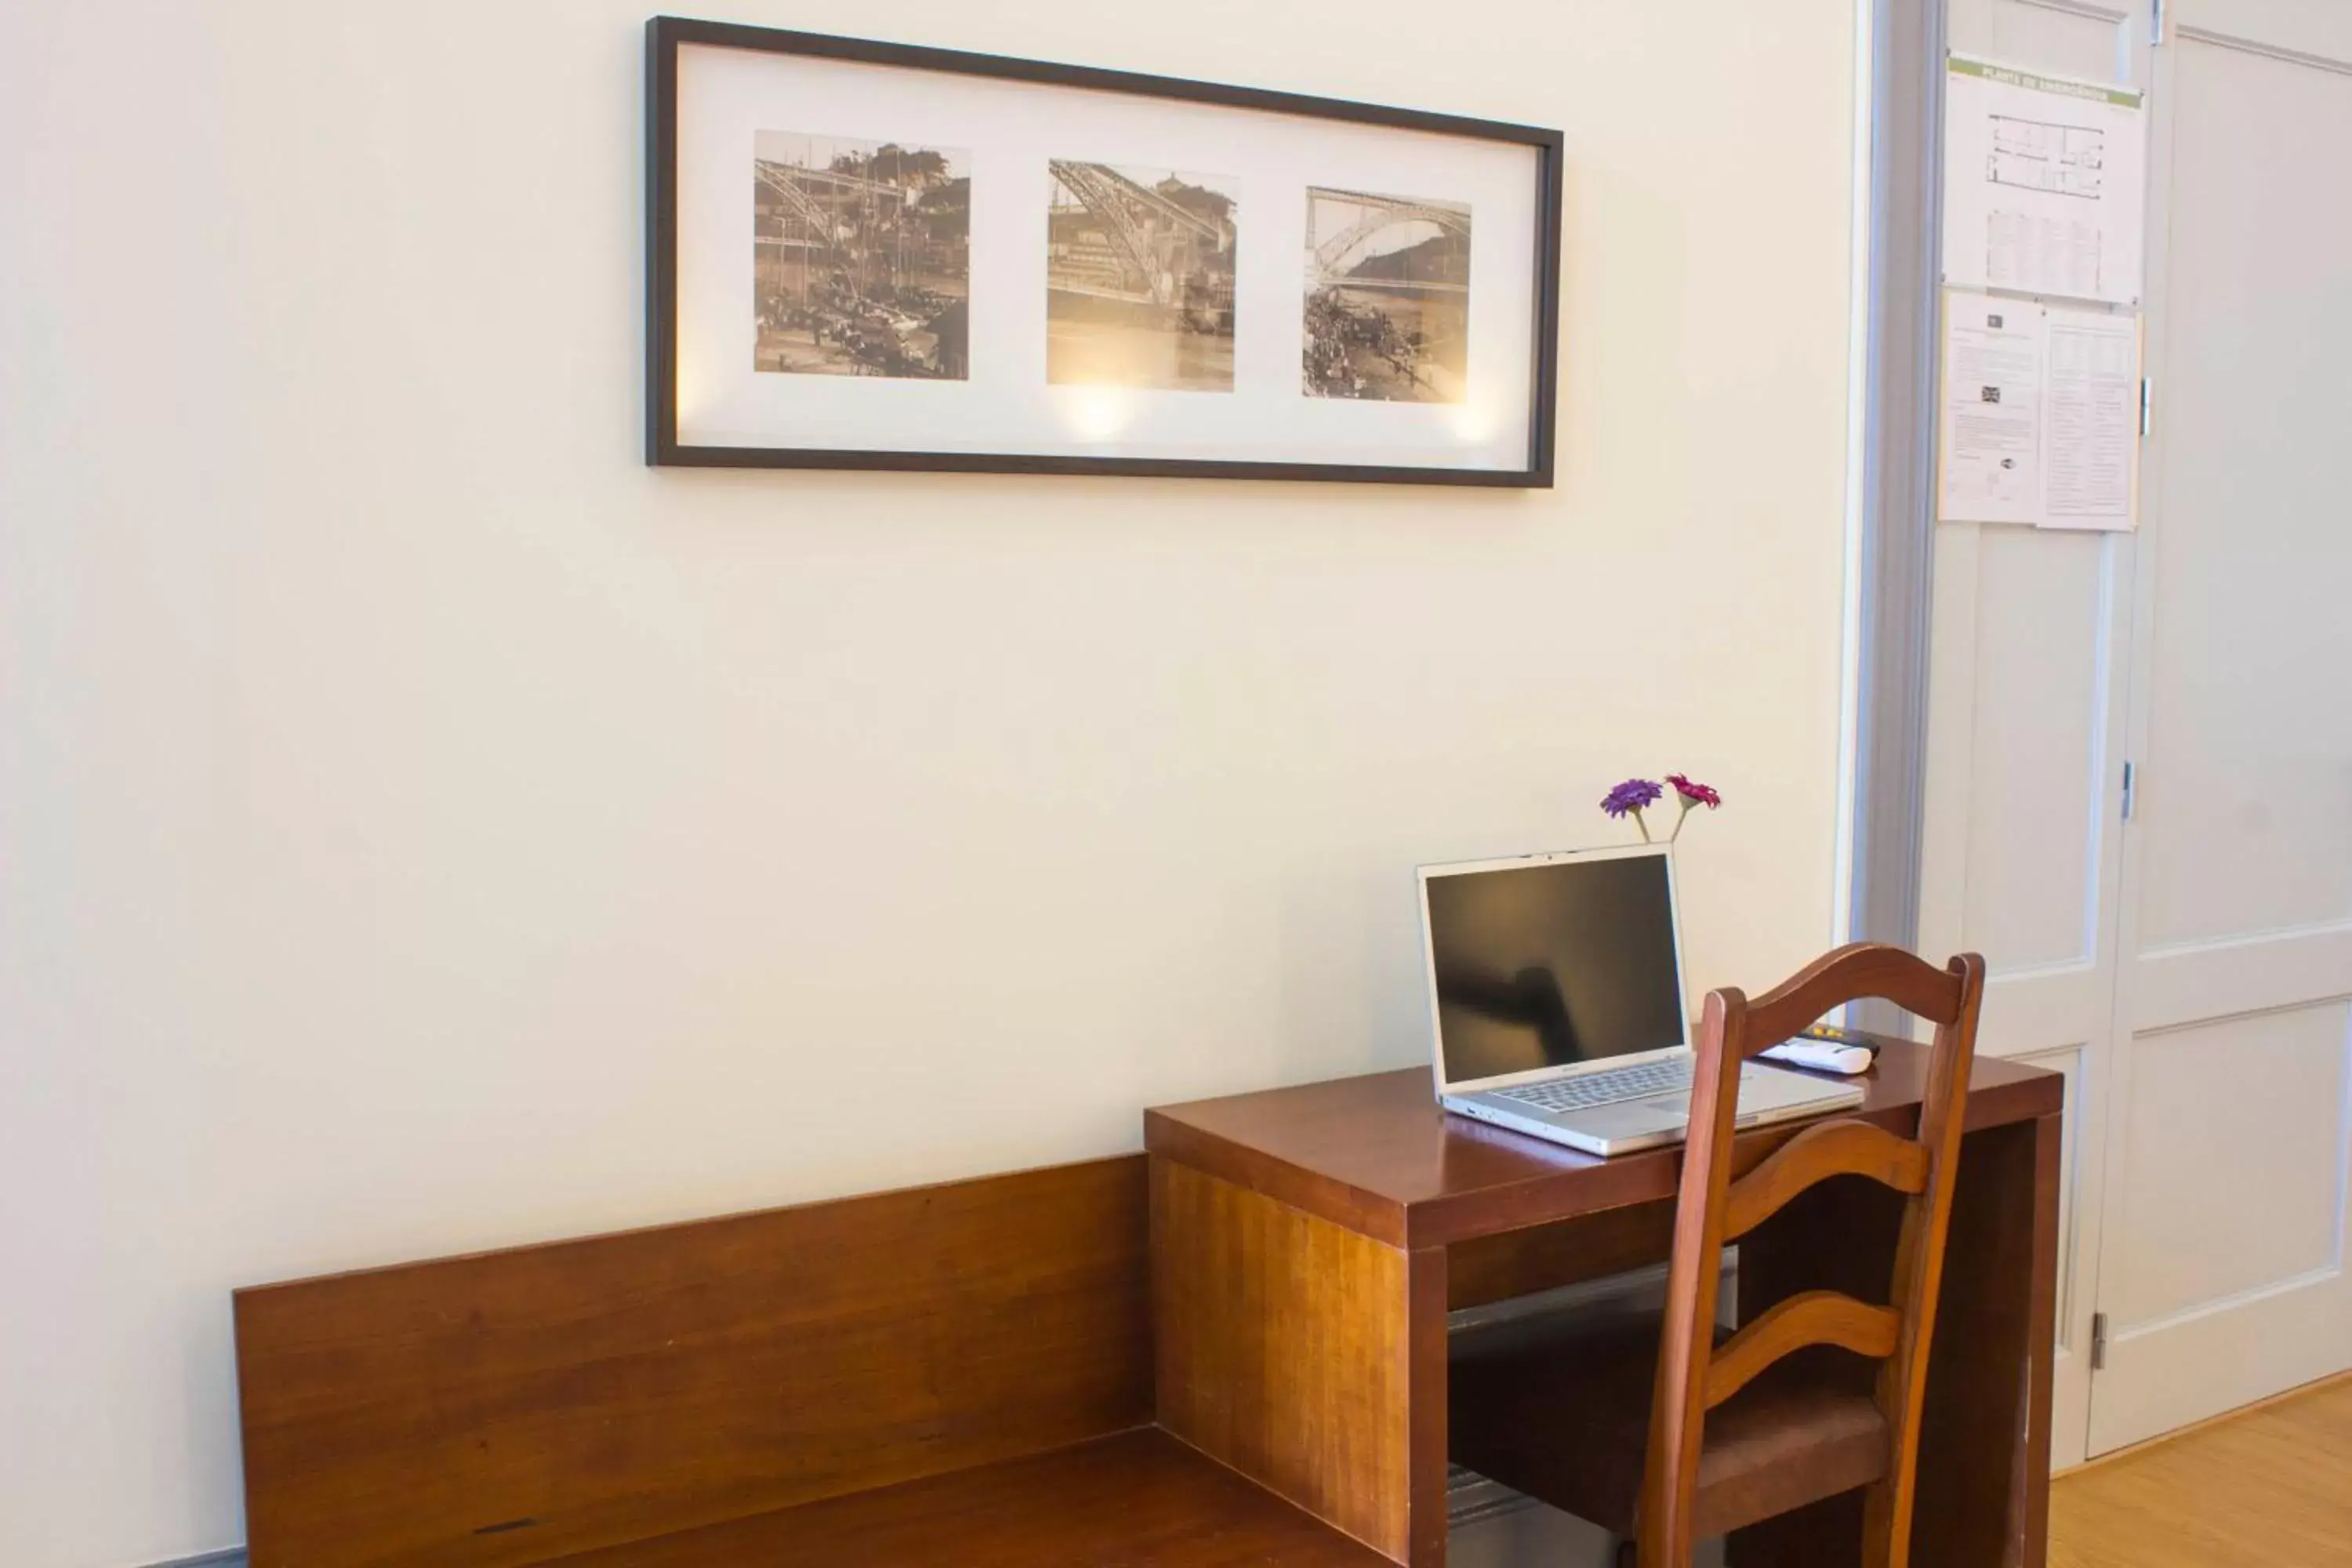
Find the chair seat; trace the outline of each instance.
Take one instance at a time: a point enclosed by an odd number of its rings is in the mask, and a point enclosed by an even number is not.
[[[1626,1537],[1633,1534],[1646,1453],[1660,1334],[1659,1319],[1650,1315],[1549,1341],[1461,1348],[1449,1368],[1450,1458],[1494,1480]],[[1891,1445],[1887,1423],[1869,1396],[1825,1384],[1784,1363],[1706,1415],[1696,1490],[1695,1527],[1698,1536],[1716,1536],[1879,1479],[1887,1470]]]

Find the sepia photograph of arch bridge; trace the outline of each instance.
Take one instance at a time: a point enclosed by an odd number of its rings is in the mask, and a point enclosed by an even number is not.
[[[970,155],[962,152],[763,131],[753,139],[755,369],[770,373],[961,380],[969,378]]]
[[[1229,392],[1234,384],[1235,202],[1226,177],[1051,159],[1047,218],[1047,375],[1049,383]]]
[[[1307,396],[1448,403],[1463,401],[1466,392],[1471,212],[1465,204],[1310,186],[1307,196],[1303,386]]]

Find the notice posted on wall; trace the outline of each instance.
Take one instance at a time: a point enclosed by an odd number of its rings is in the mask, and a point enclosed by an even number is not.
[[[1954,55],[1948,63],[1944,281],[1953,289],[1993,289],[2128,305],[2140,302],[2144,247],[2147,120],[2140,93],[2131,89],[2042,75]]]
[[[2041,425],[2044,345],[2043,311],[2039,305],[1953,292],[1946,298],[1939,514],[1945,521],[2036,523],[2042,504]]]
[[[2128,530],[2136,524],[2139,448],[2140,336],[2137,318],[1954,290],[1946,295],[1938,473],[1938,515],[1943,521],[2022,524],[2058,529]]]

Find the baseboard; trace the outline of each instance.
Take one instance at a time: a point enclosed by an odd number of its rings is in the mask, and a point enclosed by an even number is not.
[[[234,1547],[153,1564],[150,1568],[247,1568],[247,1555],[245,1547]]]

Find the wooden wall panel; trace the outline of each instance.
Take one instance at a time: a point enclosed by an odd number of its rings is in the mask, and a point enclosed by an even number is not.
[[[1429,1557],[1427,1506],[1412,1507],[1414,1384],[1436,1377],[1437,1510],[1443,1509],[1443,1252],[1415,1257],[1183,1164],[1154,1159],[1151,1171],[1154,1306],[1160,1327],[1159,1416],[1170,1432],[1400,1562]],[[1416,1286],[1442,1337],[1416,1360],[1407,1314]],[[1442,1516],[1435,1525],[1438,1559],[1444,1548]]]
[[[1146,1424],[1152,1418],[1145,1161],[1130,1157],[250,1289],[235,1299],[253,1568],[498,1568],[1048,1448]]]

